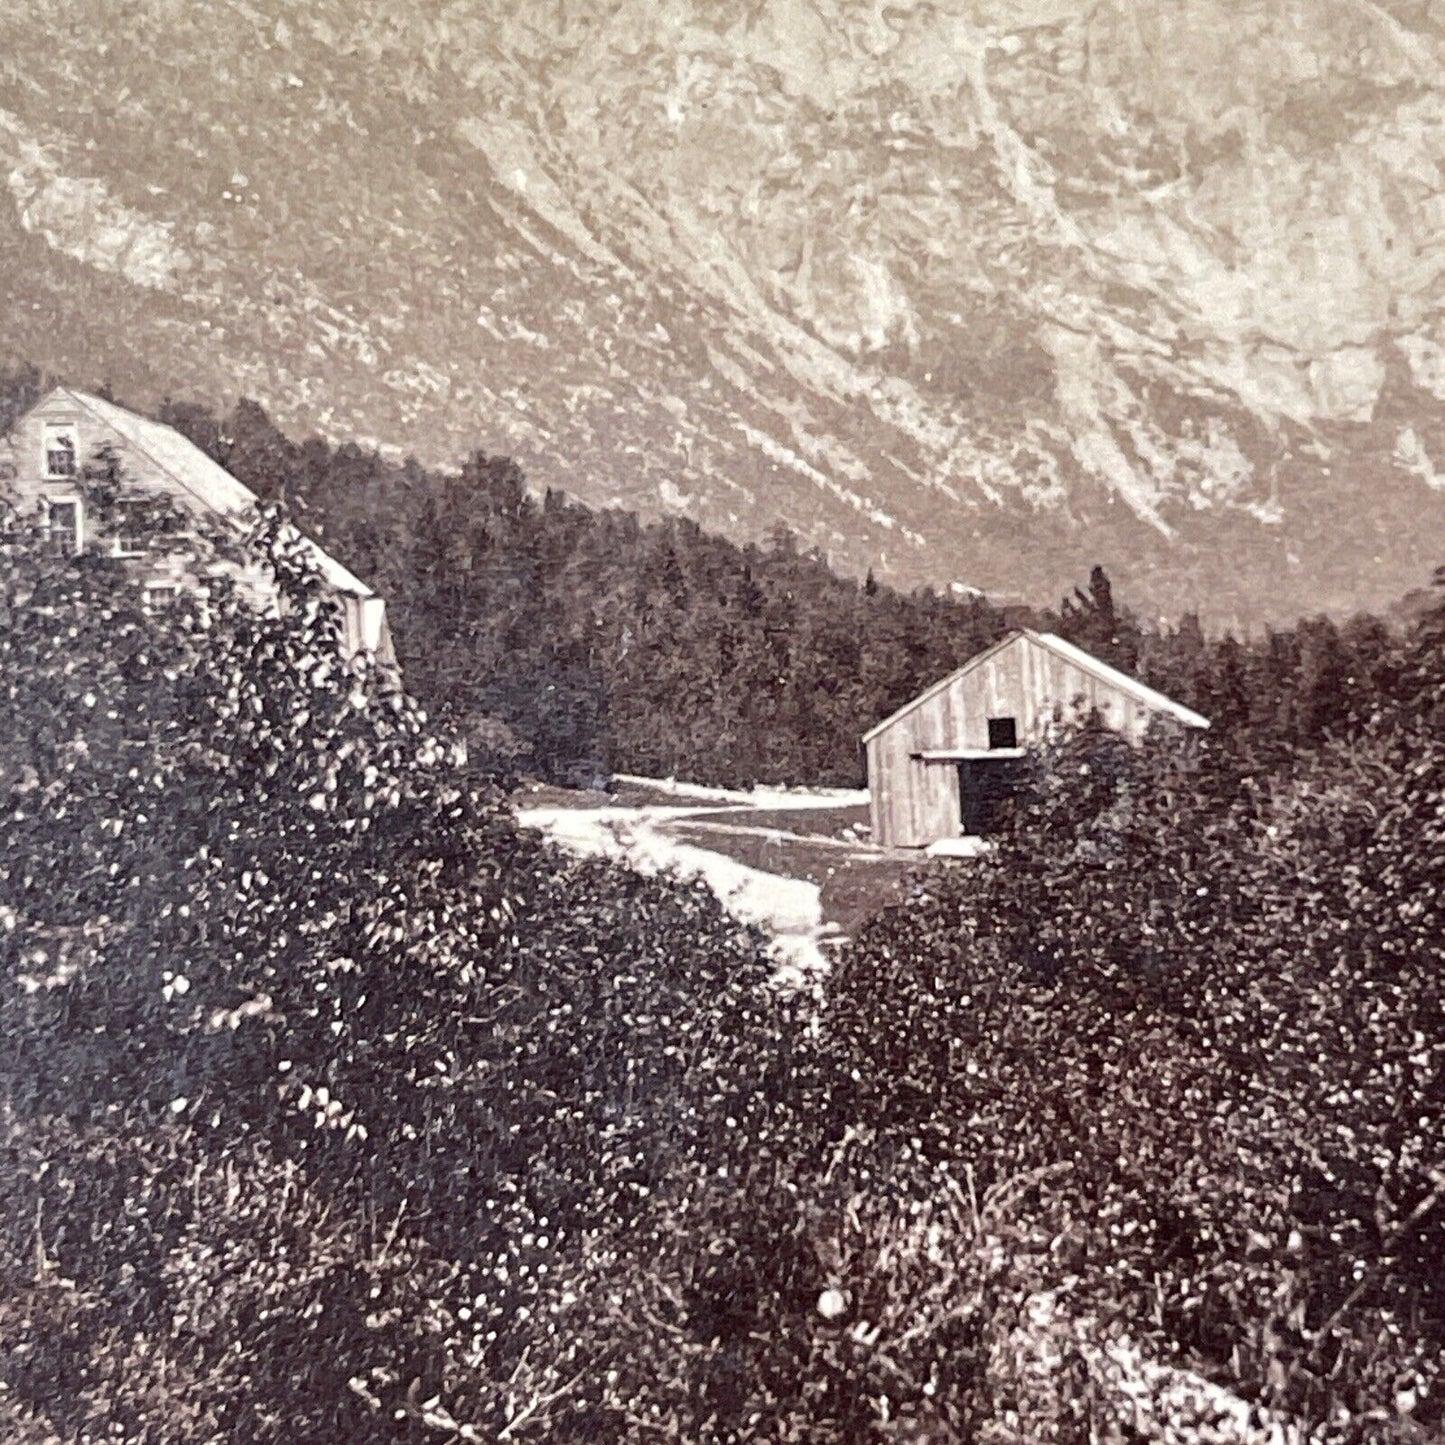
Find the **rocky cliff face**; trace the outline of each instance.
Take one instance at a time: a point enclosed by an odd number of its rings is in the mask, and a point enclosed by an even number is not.
[[[1094,559],[1112,565],[1127,598],[1164,613],[1197,603],[1217,622],[1388,602],[1445,560],[1445,5],[1410,0],[735,0],[508,0],[401,7],[379,0],[41,0],[0,14],[0,262],[10,299],[2,338],[9,350],[135,395],[258,396],[283,420],[451,461],[473,444],[518,455],[535,483],[755,536],[781,519],[844,565],[906,582],[967,583],[1047,602]]]

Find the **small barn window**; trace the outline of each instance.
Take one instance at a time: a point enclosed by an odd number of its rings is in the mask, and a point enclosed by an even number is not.
[[[1012,717],[987,719],[989,749],[1014,749],[1018,747],[1018,737],[1016,719]]]
[[[77,471],[77,448],[73,429],[69,427],[48,427],[45,436],[45,474],[47,478],[73,478]]]

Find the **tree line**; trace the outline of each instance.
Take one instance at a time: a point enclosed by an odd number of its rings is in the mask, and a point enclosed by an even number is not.
[[[1230,735],[1267,751],[1324,735],[1368,715],[1378,700],[1390,629],[1379,618],[1309,619],[1258,638],[1207,637],[1193,615],[1170,625],[1146,626],[1117,600],[1102,568],[1053,608],[1025,607],[925,588],[905,594],[875,580],[840,577],[782,528],[764,545],[737,545],[680,518],[645,523],[629,511],[585,508],[554,489],[535,496],[514,461],[477,452],[454,473],[390,461],[355,444],[290,439],[256,403],[243,400],[223,416],[195,403],[165,402],[156,413],[268,501],[273,501],[388,599],[399,655],[410,689],[433,713],[467,732],[473,753],[499,770],[589,786],[621,771],[739,787],[757,783],[860,785],[864,778],[859,739],[873,724],[1018,625],[1053,630],[1201,712]],[[0,376],[0,425],[40,396],[45,380],[31,368]]]

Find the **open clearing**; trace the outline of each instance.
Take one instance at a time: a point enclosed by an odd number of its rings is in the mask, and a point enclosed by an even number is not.
[[[858,791],[761,789],[741,792],[625,776],[616,780],[613,793],[575,792],[537,784],[513,796],[520,821],[574,852],[617,858],[645,872],[700,878],[739,919],[767,931],[785,975],[802,979],[827,967],[826,947],[846,939],[869,914],[901,896],[902,883],[923,860],[883,853],[867,842],[867,794]]]

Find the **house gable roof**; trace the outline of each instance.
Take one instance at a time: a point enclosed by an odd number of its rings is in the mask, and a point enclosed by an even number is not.
[[[1002,651],[1023,641],[1030,641],[1135,700],[1152,711],[1169,716],[1189,727],[1207,729],[1210,725],[1208,719],[1092,656],[1080,648],[1051,633],[1042,633],[1029,629],[1018,629],[989,647],[905,704],[866,733],[862,740],[865,744]]]
[[[58,387],[37,404],[36,411],[61,395],[122,438],[126,444],[142,454],[182,490],[211,511],[237,521],[260,503],[256,494],[175,429],[143,417],[86,392],[67,387]],[[304,534],[301,539],[323,577],[332,588],[364,598],[374,596],[373,590]]]

